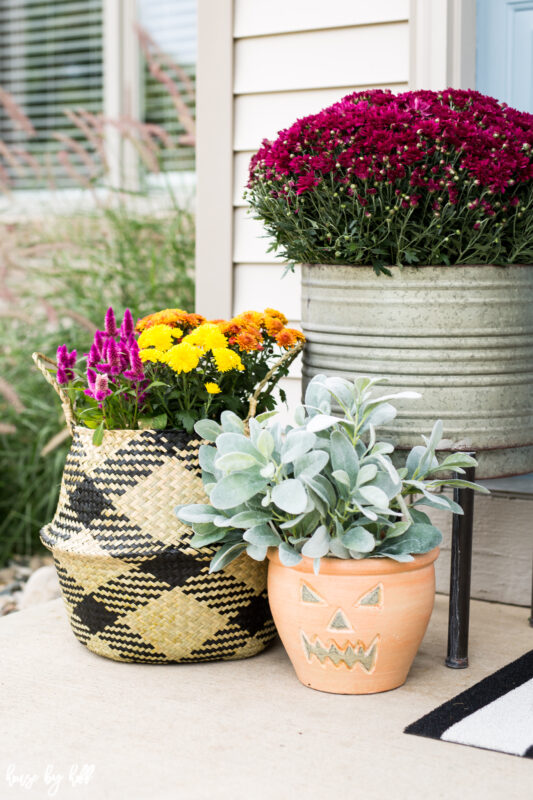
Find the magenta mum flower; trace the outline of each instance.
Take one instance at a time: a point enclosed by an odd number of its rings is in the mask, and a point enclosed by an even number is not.
[[[378,89],[353,93],[317,113],[298,119],[271,141],[265,139],[250,164],[247,198],[275,242],[279,254],[288,260],[371,265],[378,270],[385,264],[426,263],[425,257],[437,258],[437,263],[484,263],[494,255],[500,263],[531,263],[533,248],[528,221],[533,205],[533,114],[520,112],[474,90],[410,91],[396,94]],[[481,234],[471,235],[473,225],[490,217],[492,225],[481,225]]]
[[[299,176],[297,186],[296,194],[299,195],[306,191],[311,189],[318,185],[320,179],[315,176],[314,172]]]

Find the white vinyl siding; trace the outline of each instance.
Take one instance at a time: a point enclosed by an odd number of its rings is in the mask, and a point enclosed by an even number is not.
[[[297,31],[328,29],[344,27],[362,26],[393,21],[405,21],[409,14],[409,0],[373,0],[373,2],[360,2],[352,0],[338,0],[328,3],[320,0],[269,0],[266,14],[264,0],[234,0],[235,17],[234,26],[234,35],[239,38],[278,33],[282,34]]]
[[[246,182],[250,157],[260,146],[263,138],[271,138],[298,118],[318,111],[352,91],[377,87],[401,91],[408,89],[409,73],[409,3],[405,0],[375,0],[371,3],[355,3],[351,0],[341,0],[329,4],[315,0],[270,0],[267,14],[262,0],[234,0],[234,23],[233,240],[233,313],[250,308],[277,307],[289,316],[292,326],[298,327],[300,316],[300,276],[289,274],[282,280],[284,266],[273,253],[268,253],[269,240],[265,238],[262,225],[248,214],[242,195]],[[297,367],[292,369],[292,377],[283,383],[294,403],[298,400],[300,389]]]
[[[331,31],[326,30],[238,40],[235,46],[235,93],[263,92],[317,88],[362,86],[370,84],[385,84],[391,81],[408,81],[408,37],[407,24],[393,23],[374,26],[337,29],[333,36]]]

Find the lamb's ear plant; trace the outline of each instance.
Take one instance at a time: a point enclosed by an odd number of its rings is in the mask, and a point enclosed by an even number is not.
[[[394,446],[376,440],[376,428],[393,420],[397,412],[390,400],[420,397],[412,392],[373,397],[374,385],[384,380],[359,377],[352,383],[341,378],[316,375],[308,386],[304,404],[295,410],[294,423],[283,427],[275,414],[265,414],[249,421],[249,434],[244,421],[231,412],[223,412],[220,423],[205,419],[196,424],[196,432],[211,444],[201,445],[200,456],[204,485],[211,502],[177,507],[177,517],[194,528],[193,547],[219,546],[211,562],[211,571],[219,570],[245,551],[255,560],[265,559],[269,547],[277,547],[282,564],[295,567],[304,555],[313,559],[318,572],[321,556],[351,559],[385,557],[404,562],[413,560],[413,555],[427,552],[440,544],[442,536],[422,508],[431,507],[462,514],[461,508],[441,490],[445,487],[468,487],[487,493],[483,487],[449,476],[450,472],[460,474],[477,463],[471,455],[458,452],[450,454],[439,463],[435,451],[442,437],[442,422],[436,422],[429,438],[423,437],[425,444],[412,448],[403,466],[397,470],[391,458]],[[332,415],[332,404],[341,409],[342,417]]]

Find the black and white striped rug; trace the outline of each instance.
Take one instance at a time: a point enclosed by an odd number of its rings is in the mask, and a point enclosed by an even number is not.
[[[532,650],[432,711],[405,729],[406,733],[512,754],[533,759],[533,654]]]

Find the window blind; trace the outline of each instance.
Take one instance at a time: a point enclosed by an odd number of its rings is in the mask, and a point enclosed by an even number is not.
[[[197,0],[138,0],[138,17],[140,25],[148,34],[155,45],[154,59],[160,63],[165,73],[169,76],[193,118],[195,114],[194,96],[197,52]],[[167,171],[194,170],[194,147],[183,144],[187,131],[177,112],[176,105],[168,88],[150,72],[149,56],[144,61],[142,75],[142,118],[144,122],[161,126],[170,134],[175,146],[164,151],[162,167]],[[177,71],[171,64],[177,65]]]
[[[83,132],[63,113],[64,109],[82,107],[91,114],[101,112],[103,103],[102,38],[102,0],[0,0],[0,86],[10,96],[3,95],[0,107],[0,140],[6,146],[0,156],[12,188],[34,188],[39,185],[71,186],[79,184],[76,173],[89,178],[92,148]],[[66,142],[65,138],[58,140],[53,134],[74,139],[89,153],[89,159]],[[37,177],[29,159],[21,156],[23,150],[41,165],[42,174]],[[10,98],[14,100],[29,123],[18,120]],[[60,155],[61,151],[68,151],[68,164]],[[30,135],[31,126],[35,134]]]

